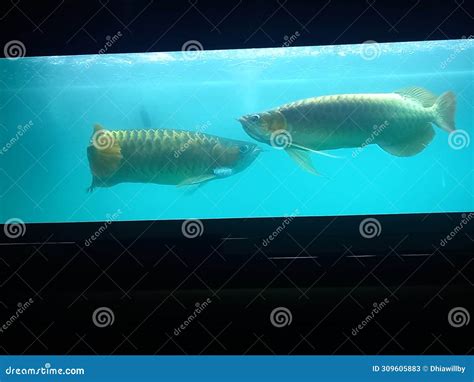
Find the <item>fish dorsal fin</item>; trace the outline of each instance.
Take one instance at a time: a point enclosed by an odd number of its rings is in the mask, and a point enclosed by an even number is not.
[[[93,130],[94,133],[101,130],[105,130],[105,128],[101,125],[97,123],[95,125],[94,123]]]
[[[417,128],[417,134],[404,141],[400,142],[383,144],[379,143],[379,146],[385,151],[395,156],[402,157],[406,157],[413,156],[419,153],[425,149],[429,144],[432,140],[435,134],[434,130],[430,123],[428,123],[418,130]]]
[[[419,87],[409,87],[398,90],[394,92],[400,95],[417,101],[425,107],[430,107],[434,105],[436,101],[437,97],[426,89]]]
[[[319,174],[312,163],[309,153],[300,149],[296,149],[291,147],[284,150],[287,152],[291,159],[295,161],[298,165],[300,167],[306,171],[310,173],[315,175],[319,175]]]

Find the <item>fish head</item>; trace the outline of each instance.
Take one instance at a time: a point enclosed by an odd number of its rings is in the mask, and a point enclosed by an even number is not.
[[[281,112],[275,110],[260,113],[245,115],[238,119],[244,129],[249,136],[256,140],[267,144],[271,144],[272,136],[279,131],[286,130],[287,126],[286,120],[284,116]]]
[[[233,174],[241,171],[248,167],[257,157],[260,154],[261,150],[257,145],[250,142],[226,139],[223,143],[214,148],[213,154],[217,159],[218,167],[222,169],[228,169],[232,171]]]
[[[237,144],[238,148],[238,159],[235,170],[240,171],[248,167],[258,156],[261,152],[261,149],[255,144],[248,142],[240,142]]]

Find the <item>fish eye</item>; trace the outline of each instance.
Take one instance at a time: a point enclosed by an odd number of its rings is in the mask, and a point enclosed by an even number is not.
[[[252,122],[256,122],[260,119],[260,115],[258,114],[253,114],[255,115],[251,115],[249,118],[250,121]]]
[[[248,152],[250,148],[249,145],[242,145],[244,146],[240,146],[239,151],[243,154],[247,153]]]

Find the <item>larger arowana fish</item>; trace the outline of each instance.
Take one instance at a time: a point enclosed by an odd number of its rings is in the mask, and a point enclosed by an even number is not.
[[[109,187],[123,182],[164,184],[181,186],[201,183],[233,175],[245,169],[253,162],[260,153],[260,149],[255,144],[224,138],[202,133],[167,129],[147,130],[108,130],[99,125],[95,125],[92,139],[87,151],[90,167],[93,177],[90,191],[97,187]]]
[[[247,133],[256,140],[275,146],[283,146],[289,155],[302,167],[311,172],[316,172],[307,153],[313,151],[330,150],[334,149],[363,147],[369,144],[376,144],[390,154],[403,157],[412,156],[422,151],[432,140],[435,134],[432,123],[448,132],[454,131],[455,95],[451,92],[447,92],[438,97],[421,88],[413,87],[400,90],[393,93],[363,94],[345,94],[315,97],[283,105],[275,109],[260,113],[242,116],[239,120]]]

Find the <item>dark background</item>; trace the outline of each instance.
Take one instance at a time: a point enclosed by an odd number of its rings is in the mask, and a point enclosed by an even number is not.
[[[312,1],[269,0],[239,1],[218,1],[196,0],[189,1],[127,0],[72,1],[46,0],[42,1],[7,0],[0,2],[0,41],[2,45],[11,40],[20,40],[25,44],[27,56],[97,53],[104,45],[106,36],[112,36],[119,30],[125,36],[111,48],[110,52],[177,51],[187,40],[199,40],[205,49],[217,49],[267,47],[278,47],[283,44],[285,36],[290,36],[297,31],[301,34],[294,46],[333,44],[360,43],[369,40],[380,42],[451,39],[458,39],[473,34],[473,9],[472,2],[460,0],[439,1],[338,1],[334,0]]]
[[[445,247],[439,243],[462,220],[460,213],[379,217],[381,234],[373,239],[363,238],[358,230],[364,217],[297,218],[267,247],[261,242],[281,224],[283,219],[240,219],[203,222],[202,236],[191,240],[182,235],[182,222],[134,222],[114,223],[89,247],[84,241],[100,228],[100,224],[64,224],[28,225],[24,236],[14,241],[0,235],[0,325],[6,322],[20,304],[31,298],[35,301],[0,336],[0,352],[7,354],[473,354],[470,326],[452,327],[447,318],[452,308],[463,307],[472,313],[473,282],[474,225],[467,226]],[[197,40],[207,49],[266,47],[282,46],[286,36],[301,33],[294,45],[308,45],[443,39],[456,39],[473,34],[473,11],[468,2],[296,1],[209,2],[205,1],[55,1],[29,2],[23,0],[0,3],[0,44],[16,39],[24,42],[27,56],[97,53],[108,37],[120,31],[125,36],[112,46],[110,53],[179,50],[186,41]],[[102,329],[93,324],[92,313],[101,306],[113,310],[114,323]],[[291,311],[292,323],[280,329],[271,324],[270,313],[280,306]],[[212,301],[182,333],[175,336],[174,331],[208,297]],[[386,299],[390,302],[355,336],[352,332],[373,309],[373,305]]]

